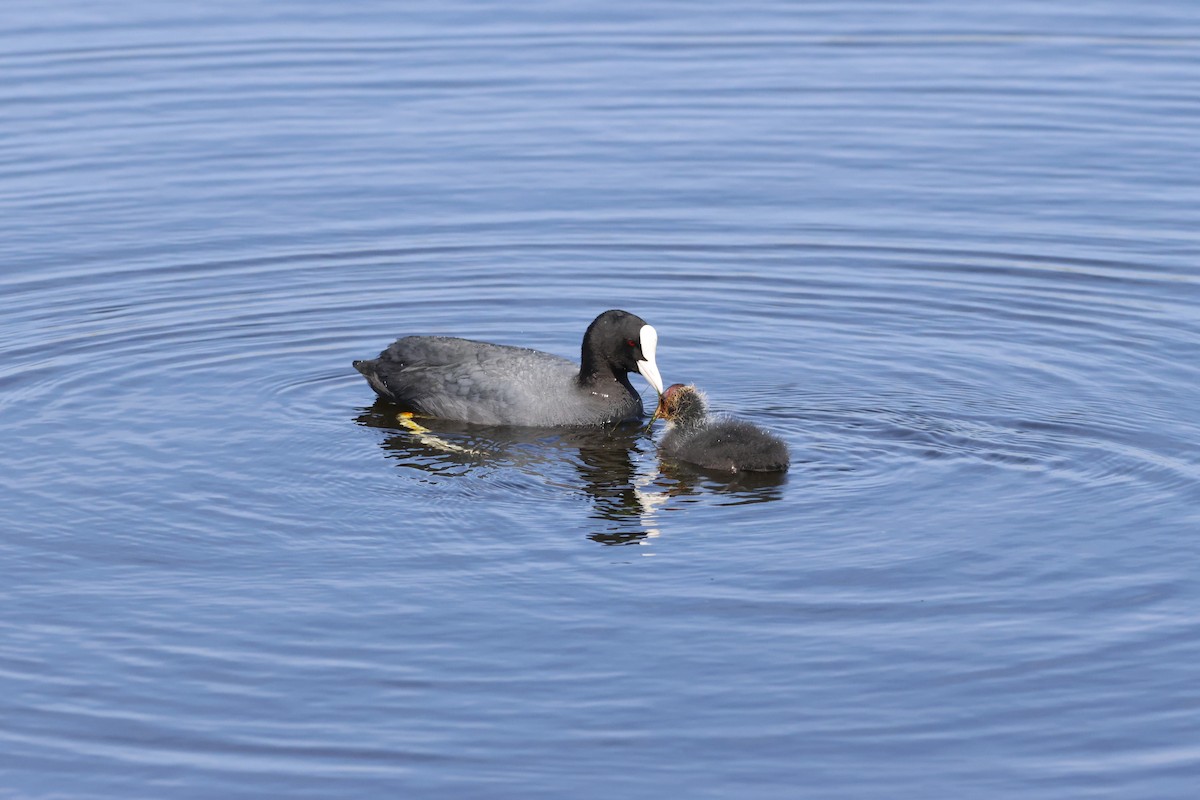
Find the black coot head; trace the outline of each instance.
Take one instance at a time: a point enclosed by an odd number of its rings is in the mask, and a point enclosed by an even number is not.
[[[582,362],[585,372],[595,372],[602,364],[607,366],[615,373],[637,372],[642,375],[658,394],[662,394],[663,384],[655,360],[657,341],[657,331],[638,316],[621,310],[609,310],[598,316],[589,326],[584,336],[582,350]]]

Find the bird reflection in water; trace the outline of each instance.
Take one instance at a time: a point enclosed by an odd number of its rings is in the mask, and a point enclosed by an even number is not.
[[[526,470],[537,463],[568,460],[579,474],[582,489],[593,502],[592,518],[605,522],[603,529],[588,534],[592,540],[605,545],[647,544],[661,533],[662,515],[705,493],[727,494],[729,505],[767,502],[781,498],[785,475],[758,473],[717,473],[658,458],[654,443],[638,422],[607,428],[581,428],[549,429],[481,426],[435,419],[411,419],[398,407],[381,400],[357,415],[357,424],[394,432],[379,441],[386,454],[407,467],[442,476],[465,476],[477,470],[517,465]]]

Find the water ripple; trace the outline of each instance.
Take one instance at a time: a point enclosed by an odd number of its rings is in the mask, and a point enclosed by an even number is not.
[[[0,775],[21,796],[472,796],[736,796],[789,796],[802,784],[823,795],[1191,796],[1197,726],[1187,713],[1200,633],[1195,623],[1200,423],[1200,280],[1195,269],[1197,25],[1187,4],[1058,8],[1044,3],[808,6],[786,4],[564,8],[540,3],[496,14],[450,3],[399,12],[382,4],[89,5],[12,0],[1,17],[0,260],[0,493],[6,521],[0,537]],[[721,476],[659,458],[657,430],[527,431],[427,421],[423,431],[403,426],[349,365],[406,333],[456,334],[577,355],[584,325],[609,306],[638,312],[658,327],[663,377],[700,384],[715,407],[775,431],[793,452],[787,476]]]

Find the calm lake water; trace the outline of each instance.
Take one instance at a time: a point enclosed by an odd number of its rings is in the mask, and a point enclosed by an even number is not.
[[[6,0],[0,25],[0,798],[1194,798],[1200,776],[1200,10],[1193,1],[1124,2],[579,4],[178,3]],[[713,403],[786,438],[794,463],[787,477],[732,480],[660,462],[653,434],[432,426],[424,438],[401,427],[350,365],[407,333],[455,334],[576,355],[584,326],[612,306],[638,313],[658,328],[665,381],[698,383]]]

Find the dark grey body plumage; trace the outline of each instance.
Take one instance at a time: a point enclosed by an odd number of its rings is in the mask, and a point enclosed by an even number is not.
[[[642,347],[643,329],[649,327],[640,317],[616,309],[599,315],[585,332],[578,366],[565,358],[531,349],[445,336],[408,336],[397,340],[374,359],[353,362],[381,398],[424,416],[491,425],[550,426],[600,425],[635,420],[643,415],[642,403],[628,376],[647,358]],[[648,358],[653,365],[653,343]]]

